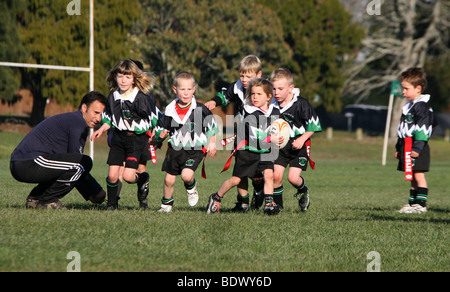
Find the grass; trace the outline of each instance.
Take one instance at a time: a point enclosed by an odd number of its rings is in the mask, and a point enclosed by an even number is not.
[[[105,212],[85,201],[75,190],[61,201],[70,209],[61,211],[27,210],[23,208],[26,197],[34,185],[15,182],[9,172],[9,155],[24,136],[19,134],[0,132],[0,258],[0,271],[65,271],[70,261],[66,257],[70,251],[80,252],[82,272],[95,271],[245,272],[347,271],[365,272],[369,263],[366,255],[373,250],[380,254],[382,271],[450,271],[449,242],[450,201],[448,195],[450,177],[448,160],[450,145],[441,139],[431,141],[432,157],[432,169],[427,178],[430,188],[429,213],[417,215],[397,214],[397,210],[407,201],[409,187],[396,168],[391,145],[387,166],[381,166],[382,137],[366,137],[361,141],[356,141],[351,133],[337,132],[331,141],[325,139],[325,134],[317,134],[313,141],[312,157],[316,162],[316,170],[309,170],[303,174],[311,191],[312,203],[310,211],[302,214],[298,209],[292,187],[285,181],[285,209],[280,215],[271,217],[263,215],[261,211],[253,211],[246,214],[236,214],[229,212],[235,203],[236,191],[232,190],[225,197],[222,204],[222,213],[216,216],[205,215],[205,207],[209,194],[217,190],[222,182],[231,175],[231,170],[223,174],[219,174],[229,153],[223,150],[213,159],[207,158],[206,168],[208,180],[201,179],[199,170],[197,176],[201,196],[199,204],[193,208],[188,206],[182,182],[178,179],[175,189],[175,211],[170,214],[160,214],[156,212],[160,204],[164,174],[160,170],[164,152],[158,151],[158,166],[148,166],[151,177],[149,211],[138,211],[135,186],[124,185],[119,211]],[[96,144],[95,160],[93,174],[103,186],[107,173],[106,157],[108,149],[103,141]]]

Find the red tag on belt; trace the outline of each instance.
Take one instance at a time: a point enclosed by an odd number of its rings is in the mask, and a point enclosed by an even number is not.
[[[204,155],[203,159],[202,170],[202,178],[206,179],[207,178],[206,173],[205,166],[205,162],[207,154],[207,147],[206,149],[203,145],[202,150]]]
[[[228,170],[231,164],[232,159],[236,151],[237,151],[248,144],[248,141],[246,140],[242,140],[237,146],[234,150],[226,163],[224,168],[221,173],[222,173]]]
[[[411,154],[412,150],[412,146],[413,142],[412,141],[412,137],[407,137],[403,140],[405,140],[404,157],[404,161],[405,165],[404,164],[405,176],[405,180],[408,181],[412,181],[413,179],[413,168]]]
[[[151,154],[152,162],[155,166],[157,164],[157,160],[155,147],[152,145],[150,145],[149,149]]]
[[[315,163],[310,157],[311,145],[311,141],[312,140],[308,139],[305,144],[306,144],[308,158],[310,165],[313,170],[315,169]]]

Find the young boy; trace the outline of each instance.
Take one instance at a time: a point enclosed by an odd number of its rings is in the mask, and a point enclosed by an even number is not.
[[[287,69],[283,68],[279,68],[272,73],[271,80],[274,86],[274,95],[281,114],[281,118],[287,121],[291,128],[290,139],[287,145],[279,151],[279,157],[275,160],[274,173],[274,200],[282,209],[283,205],[282,195],[284,190],[282,183],[284,172],[287,166],[290,165],[288,176],[288,180],[297,190],[296,196],[299,200],[299,204],[301,211],[307,211],[310,205],[309,191],[304,179],[301,175],[307,168],[307,164],[309,160],[309,146],[307,145],[311,137],[314,133],[322,131],[322,128],[319,119],[314,110],[307,100],[300,96],[300,90],[294,87],[293,74]]]
[[[420,68],[410,68],[401,74],[400,79],[403,89],[403,95],[408,101],[403,108],[398,130],[398,139],[395,156],[399,160],[398,171],[405,171],[405,175],[406,179],[411,181],[410,194],[408,204],[399,209],[399,213],[422,213],[427,212],[428,186],[425,177],[425,172],[429,172],[430,162],[430,149],[428,143],[432,133],[434,119],[433,110],[428,104],[431,95],[421,95],[427,85],[426,74],[424,70]]]
[[[238,129],[237,137],[238,145],[236,152],[236,161],[233,172],[233,176],[222,184],[218,191],[210,196],[209,202],[207,208],[207,214],[212,214],[220,212],[221,201],[224,195],[234,186],[238,186],[242,179],[252,178],[262,173],[264,180],[264,186],[265,202],[264,213],[270,215],[277,215],[280,209],[273,200],[273,158],[271,146],[269,143],[271,139],[268,129],[273,121],[279,116],[279,110],[271,103],[273,94],[273,87],[269,80],[259,78],[251,80],[249,89],[251,104],[245,105],[244,110],[245,117]],[[271,141],[278,144],[282,143],[282,137],[280,141]]]
[[[204,105],[211,111],[218,106],[225,106],[234,102],[236,115],[238,122],[242,121],[244,114],[244,102],[248,85],[251,80],[257,78],[261,78],[262,74],[262,64],[259,58],[254,55],[248,55],[241,60],[238,67],[239,73],[239,80],[222,89],[213,99]],[[238,187],[238,191],[236,207],[232,211],[245,212],[249,210],[248,180],[246,179],[241,181],[240,185]],[[256,195],[260,198],[263,198],[262,192],[263,184],[262,179],[259,177],[253,180],[254,192],[254,200]]]
[[[173,195],[176,176],[180,175],[183,181],[187,192],[188,202],[190,206],[195,206],[199,198],[194,173],[204,158],[205,153],[209,152],[209,156],[212,157],[216,154],[216,135],[218,131],[217,125],[211,112],[205,105],[196,102],[194,95],[196,89],[194,76],[190,73],[186,72],[180,72],[175,76],[173,90],[176,95],[176,99],[166,107],[165,116],[161,121],[156,131],[156,135],[159,139],[158,143],[170,133],[170,138],[168,146],[168,151],[161,170],[166,172],[164,188],[164,194],[159,212],[163,212],[168,213],[172,211],[174,202]],[[210,138],[209,146],[205,148],[208,138]]]

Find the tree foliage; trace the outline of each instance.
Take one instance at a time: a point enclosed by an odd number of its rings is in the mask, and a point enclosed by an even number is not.
[[[16,18],[22,14],[24,10],[24,0],[7,0],[0,2],[0,61],[7,62],[11,60],[21,60],[25,54],[25,50],[20,41],[16,22]],[[0,95],[4,100],[11,101],[15,96],[16,91],[20,88],[20,79],[19,70],[7,67],[0,67],[0,76],[2,76],[0,86]]]
[[[201,100],[208,100],[222,87],[238,79],[237,65],[244,56],[253,53],[262,59],[264,76],[268,78],[273,69],[284,66],[292,70],[296,77],[296,84],[315,106],[322,104],[330,111],[340,111],[340,96],[345,78],[343,71],[353,59],[355,49],[363,35],[362,30],[352,23],[350,15],[337,0],[265,0],[252,0],[243,2],[236,0],[213,1],[209,0],[117,0],[113,1],[97,0],[95,6],[95,88],[107,94],[105,78],[108,71],[119,59],[130,58],[142,60],[158,78],[155,94],[163,106],[173,99],[172,85],[174,76],[178,71],[185,70],[193,73],[199,85],[197,95]],[[4,20],[8,24],[12,22],[18,25],[18,49],[22,43],[27,53],[5,56],[13,62],[83,67],[89,67],[89,0],[81,0],[81,15],[69,16],[67,12],[68,0],[42,0],[8,1],[6,11],[20,7],[13,3],[23,3],[23,13],[15,13],[17,20]],[[31,90],[35,99],[31,122],[36,123],[42,120],[47,98],[51,97],[62,103],[78,104],[81,98],[89,89],[89,73],[34,69],[20,69],[22,86]],[[6,26],[9,35],[14,36],[14,26]],[[0,47],[0,55],[6,51]],[[18,85],[11,82],[13,88]]]
[[[81,0],[81,15],[68,15],[67,6],[70,1],[62,0],[28,0],[23,14],[19,20],[19,29],[21,41],[28,51],[25,63],[81,67],[89,67],[89,0]],[[107,93],[105,82],[106,72],[121,58],[127,58],[130,53],[130,45],[127,41],[128,31],[139,15],[139,5],[138,1],[118,0],[113,1],[101,0],[96,0],[95,6],[95,82],[97,90]],[[89,73],[80,72],[34,69],[21,69],[22,77],[22,86],[30,89],[33,94],[34,100],[33,110],[31,118],[33,124],[40,122],[44,117],[44,111],[47,98],[52,97],[62,104],[69,103],[77,106],[82,97],[89,89]]]
[[[284,38],[293,50],[293,57],[290,66],[297,77],[296,82],[301,88],[303,96],[307,97],[315,105],[323,104],[328,111],[340,112],[341,106],[341,94],[346,77],[343,71],[350,66],[356,56],[355,52],[364,36],[364,31],[357,24],[352,22],[350,14],[338,0],[304,0],[300,1],[292,0],[260,0],[276,11],[282,23],[284,32]]]
[[[397,78],[401,72],[411,67],[424,67],[428,58],[440,58],[440,60],[448,60],[448,57],[441,58],[440,56],[448,56],[449,50],[449,16],[450,0],[404,0],[392,1],[380,0],[380,15],[373,16],[365,14],[364,22],[368,29],[367,38],[363,39],[361,51],[364,55],[362,61],[349,69],[350,77],[347,82],[345,95],[353,97],[357,104],[365,100],[380,91],[389,92],[391,82]]]
[[[287,64],[291,56],[291,51],[284,41],[282,27],[274,12],[252,1],[246,1],[228,0],[224,1],[196,0],[179,1],[171,0],[141,0],[144,16],[141,21],[135,28],[134,37],[146,63],[150,65],[151,69],[159,78],[159,85],[156,89],[157,95],[163,106],[168,104],[173,98],[172,85],[176,72],[184,70],[193,73],[200,88],[197,93],[200,99],[209,100],[223,85],[231,83],[238,79],[237,65],[245,55],[254,54],[261,58],[266,78],[275,67]]]

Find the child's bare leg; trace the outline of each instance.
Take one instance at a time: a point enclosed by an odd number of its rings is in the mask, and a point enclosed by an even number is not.
[[[220,197],[222,197],[232,188],[236,186],[241,182],[241,178],[232,176],[234,177],[232,177],[224,182],[219,189],[217,193]]]

